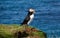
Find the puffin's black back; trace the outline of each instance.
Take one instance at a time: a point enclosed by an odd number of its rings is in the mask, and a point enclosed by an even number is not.
[[[30,17],[28,15],[21,24],[21,25],[26,24],[27,24],[30,19]]]

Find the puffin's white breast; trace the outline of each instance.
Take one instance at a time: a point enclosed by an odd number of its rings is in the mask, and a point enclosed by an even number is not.
[[[28,24],[33,20],[34,16],[34,14],[30,15],[30,21],[29,19]]]
[[[33,19],[34,18],[34,14],[33,13],[30,17],[30,19]]]

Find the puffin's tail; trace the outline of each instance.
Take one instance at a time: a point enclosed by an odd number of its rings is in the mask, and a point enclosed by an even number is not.
[[[24,25],[22,22],[21,25]]]
[[[28,24],[22,23],[20,24],[22,25],[26,25]]]

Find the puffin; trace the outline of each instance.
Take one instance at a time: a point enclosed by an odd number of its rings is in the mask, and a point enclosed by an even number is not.
[[[34,17],[35,10],[31,8],[28,10],[28,14],[27,15],[21,24],[22,25],[29,25],[33,19]]]

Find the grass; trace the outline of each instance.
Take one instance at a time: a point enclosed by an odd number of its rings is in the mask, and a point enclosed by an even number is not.
[[[25,30],[25,26],[22,26],[18,24],[0,24],[0,38],[17,38],[17,36],[14,36],[15,33],[19,31],[22,32]],[[36,31],[38,32],[32,32],[31,35],[34,36],[39,36],[41,38],[45,38],[45,33],[41,31]],[[34,27],[28,26],[28,28],[32,28]]]

